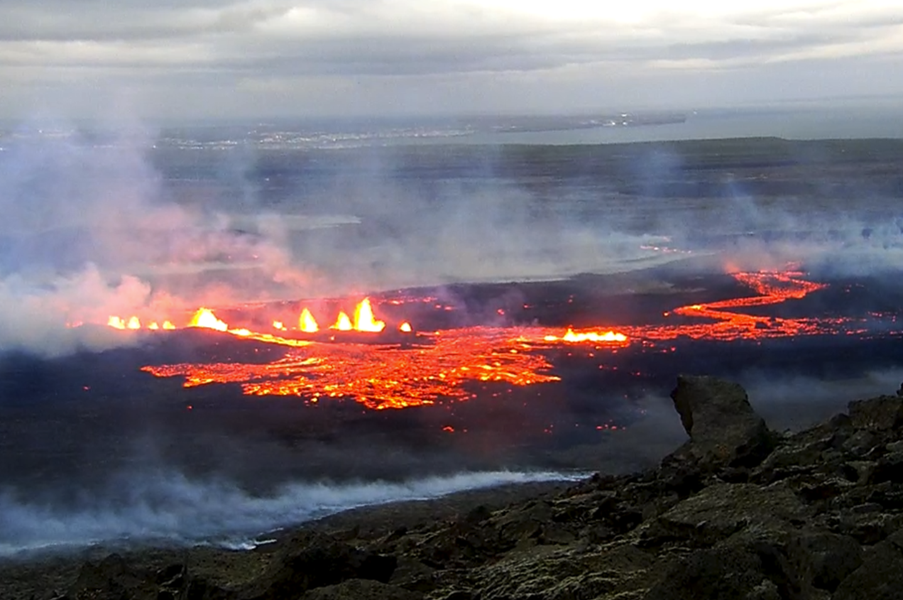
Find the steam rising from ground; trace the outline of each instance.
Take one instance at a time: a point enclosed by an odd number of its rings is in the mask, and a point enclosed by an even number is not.
[[[153,160],[154,133],[133,126],[88,135],[66,130],[56,136],[25,130],[3,141],[0,170],[0,351],[18,349],[51,356],[133,342],[135,338],[85,328],[67,330],[67,324],[104,323],[110,315],[157,314],[162,321],[176,312],[251,300],[295,299],[456,282],[544,279],[645,268],[692,254],[720,253],[730,267],[745,269],[781,268],[789,261],[801,261],[824,276],[872,273],[894,268],[903,261],[903,220],[889,212],[879,193],[843,200],[825,183],[825,198],[757,197],[725,170],[705,175],[699,198],[692,197],[697,174],[678,153],[651,148],[628,152],[627,166],[609,160],[610,173],[593,173],[590,165],[552,177],[556,149],[546,158],[495,150],[474,150],[476,160],[434,150],[379,153],[257,156],[252,146],[219,151],[169,149],[171,165],[157,169]],[[269,170],[290,180],[276,202],[265,195]],[[528,162],[507,173],[499,164],[532,160],[545,169],[534,175]],[[675,196],[673,187],[684,186],[689,197]],[[466,167],[445,166],[445,161],[464,160]],[[309,165],[319,161],[330,164],[318,172]]]
[[[862,210],[851,210],[842,199],[819,206],[819,202],[793,209],[793,199],[787,199],[787,206],[766,204],[751,197],[740,195],[729,200],[723,209],[716,211],[719,223],[708,230],[726,237],[735,236],[724,249],[733,267],[743,270],[781,268],[790,262],[803,264],[810,270],[823,277],[867,276],[896,270],[903,261],[903,216],[887,210],[882,198],[865,199],[852,202],[853,206],[860,205]]]
[[[746,387],[752,406],[766,421],[772,429],[798,431],[815,425],[841,412],[846,412],[849,401],[874,397],[884,394],[892,394],[898,389],[903,378],[903,367],[869,371],[860,377],[840,379],[823,379],[783,373],[753,371],[738,375],[737,380]]]
[[[189,544],[211,542],[235,546],[251,543],[255,537],[285,526],[321,517],[355,507],[396,501],[429,499],[460,491],[517,483],[576,480],[583,475],[546,472],[479,472],[414,480],[403,483],[372,482],[351,484],[309,483],[289,483],[267,496],[253,496],[226,481],[190,479],[178,472],[161,471],[150,473],[121,475],[101,494],[82,494],[69,503],[23,500],[10,490],[0,493],[0,557],[19,552],[61,546],[83,546],[96,543],[158,541]]]
[[[26,130],[5,143],[0,159],[0,246],[0,350],[23,350],[46,355],[63,355],[82,347],[95,350],[129,341],[92,328],[68,329],[67,325],[105,322],[109,315],[190,310],[211,296],[225,303],[241,297],[252,284],[259,298],[271,291],[266,284],[303,281],[299,270],[293,267],[287,253],[268,237],[246,235],[229,228],[228,218],[212,205],[201,211],[173,201],[162,188],[163,175],[153,168],[146,154],[153,142],[148,133],[132,127],[90,136],[69,130],[54,136]],[[198,263],[213,268],[233,269],[227,278],[198,277],[175,284],[162,285],[155,272],[187,269],[199,275]]]

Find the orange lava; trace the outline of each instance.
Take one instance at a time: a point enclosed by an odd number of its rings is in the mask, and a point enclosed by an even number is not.
[[[107,323],[108,326],[113,328],[122,330],[126,329],[126,322],[119,317],[111,316]]]
[[[344,312],[340,312],[338,316],[335,324],[330,327],[340,331],[350,331],[353,329],[351,321],[347,314]]]
[[[567,332],[561,337],[552,334],[544,336],[544,341],[551,342],[561,341],[572,343],[590,342],[605,343],[620,343],[627,342],[628,338],[625,334],[609,330],[602,333],[592,331],[576,333],[572,328],[568,328]]]
[[[208,328],[224,332],[228,330],[226,323],[218,319],[210,309],[204,308],[200,308],[195,314],[188,325],[192,327]]]
[[[302,332],[309,333],[314,333],[318,331],[319,327],[317,321],[316,321],[308,308],[304,308],[299,318],[299,328]]]
[[[370,302],[369,298],[366,298],[356,307],[353,328],[357,331],[377,333],[382,331],[385,327],[385,323],[375,319]]]
[[[400,324],[399,331],[411,334],[403,344],[388,337],[375,337],[373,344],[339,340],[334,343],[277,336],[230,328],[208,309],[200,309],[191,321],[193,327],[206,327],[237,336],[290,347],[282,358],[268,364],[230,363],[197,364],[191,363],[143,367],[144,371],[159,377],[184,377],[184,387],[194,387],[210,383],[238,384],[247,395],[303,396],[313,403],[323,397],[352,399],[371,409],[400,408],[431,404],[443,400],[466,400],[474,397],[474,388],[492,381],[518,387],[558,381],[543,350],[589,343],[593,349],[614,349],[631,344],[675,339],[680,337],[724,341],[844,333],[845,319],[787,318],[760,316],[743,311],[802,298],[827,286],[804,280],[802,272],[737,272],[731,276],[754,291],[754,295],[677,308],[665,315],[673,324],[560,331],[541,327],[474,327],[445,330],[428,334],[415,334],[409,323]],[[353,321],[342,311],[331,329],[377,335],[385,329],[385,323],[375,318],[369,299],[364,299],[356,308]],[[319,330],[313,315],[305,308],[299,318],[297,331],[311,334]],[[124,330],[131,323],[114,316],[108,324]],[[413,300],[406,298],[388,302],[397,306]],[[437,311],[449,308],[436,304]]]
[[[674,324],[625,329],[629,335],[650,340],[667,340],[683,337],[726,341],[834,334],[840,332],[840,326],[848,321],[841,319],[811,318],[785,318],[751,315],[737,310],[777,304],[790,300],[800,299],[813,292],[823,289],[828,285],[804,280],[802,272],[788,271],[732,272],[732,277],[755,291],[759,295],[679,307],[666,314],[705,320],[699,323]]]
[[[516,387],[560,380],[549,372],[552,366],[544,356],[534,353],[536,337],[532,329],[478,327],[445,331],[423,337],[429,343],[413,346],[357,344],[330,344],[314,343],[289,351],[283,358],[268,364],[225,363],[203,364],[189,363],[161,366],[148,366],[141,369],[159,377],[185,377],[184,387],[193,387],[210,383],[239,383],[247,395],[269,395],[346,398],[352,399],[371,409],[400,408],[431,404],[440,399],[467,400],[474,394],[465,384],[472,383],[501,382]]]

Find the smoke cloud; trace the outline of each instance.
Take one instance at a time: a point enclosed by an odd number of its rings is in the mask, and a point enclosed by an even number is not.
[[[256,300],[277,294],[284,286],[301,287],[305,278],[279,243],[279,231],[271,219],[258,235],[249,235],[232,227],[227,213],[218,209],[215,198],[202,207],[176,202],[164,186],[164,175],[153,166],[148,153],[155,143],[151,132],[130,125],[89,133],[57,126],[48,132],[23,128],[5,140],[0,162],[0,248],[0,351],[18,350],[52,356],[70,353],[79,349],[95,350],[133,342],[135,337],[110,335],[91,327],[73,327],[82,324],[105,324],[110,316],[142,315],[149,320],[165,320],[215,298],[220,304],[243,300],[252,288]]]
[[[0,556],[64,546],[75,547],[101,543],[138,543],[152,541],[181,544],[216,543],[233,547],[250,547],[256,538],[285,526],[326,516],[347,509],[396,501],[429,499],[464,490],[518,483],[577,480],[585,475],[548,472],[517,472],[499,471],[464,473],[450,476],[425,478],[399,483],[378,482],[331,484],[327,482],[286,484],[269,496],[253,496],[227,481],[190,479],[178,472],[160,471],[142,474],[127,474],[113,480],[103,493],[84,493],[68,503],[24,501],[13,491],[0,492]]]
[[[530,170],[531,155],[477,147],[468,152],[440,147],[400,150],[368,148],[317,155],[267,153],[243,141],[243,133],[226,129],[228,150],[154,149],[159,134],[131,124],[89,134],[57,126],[54,136],[22,127],[0,153],[0,246],[0,350],[25,350],[51,356],[130,343],[136,338],[67,325],[105,323],[110,315],[163,320],[203,305],[221,306],[247,301],[312,298],[417,286],[482,281],[519,281],[641,269],[693,255],[719,254],[718,268],[780,268],[797,261],[824,277],[873,274],[892,269],[903,260],[903,221],[886,208],[884,189],[866,190],[853,211],[844,193],[854,191],[855,181],[839,192],[831,181],[808,190],[804,201],[721,170],[700,180],[685,156],[663,147],[644,147],[602,162],[608,170],[599,174],[590,154],[577,153],[560,177]]]
[[[772,429],[798,431],[815,425],[838,413],[846,412],[849,401],[874,397],[884,394],[893,394],[903,380],[903,367],[868,371],[861,376],[842,379],[828,379],[774,372],[751,371],[737,375],[736,379],[746,387],[753,408],[760,413]]]
[[[205,305],[221,306],[248,301],[307,298],[466,281],[505,281],[557,278],[584,272],[608,272],[657,264],[675,258],[650,249],[668,241],[660,235],[622,231],[617,217],[610,220],[605,199],[586,216],[572,211],[570,202],[589,205],[597,200],[526,189],[513,179],[493,174],[495,156],[488,154],[474,163],[471,177],[409,177],[407,158],[363,152],[358,158],[336,157],[337,171],[324,179],[300,166],[291,168],[314,183],[287,187],[287,197],[274,201],[260,189],[270,180],[259,173],[273,166],[250,149],[182,156],[173,147],[162,151],[164,167],[155,166],[152,156],[158,133],[130,124],[87,133],[57,125],[47,131],[23,128],[11,138],[0,158],[0,244],[5,250],[0,257],[0,350],[22,350],[48,356],[134,343],[134,336],[114,336],[80,324],[104,325],[110,316],[141,316],[142,321],[162,321]]]
[[[883,180],[874,184],[858,174],[838,182],[830,171],[841,167],[828,162],[823,168],[827,172],[826,181],[790,181],[782,185],[789,189],[804,187],[798,196],[782,190],[780,185],[771,188],[751,182],[736,181],[729,177],[715,184],[719,197],[701,199],[702,205],[692,207],[697,226],[677,213],[665,230],[685,247],[703,251],[707,249],[723,253],[731,268],[748,270],[785,268],[788,263],[800,264],[820,277],[870,276],[896,270],[903,259],[903,218],[891,208],[895,194]],[[795,156],[801,161],[805,164],[806,156]],[[809,165],[813,172],[819,169]]]

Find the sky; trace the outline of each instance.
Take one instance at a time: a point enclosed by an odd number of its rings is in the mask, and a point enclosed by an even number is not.
[[[389,116],[485,113],[550,113],[621,110],[727,107],[794,101],[825,101],[841,97],[903,96],[903,0],[682,0],[585,1],[581,0],[255,0],[4,0],[0,5],[0,117],[17,118],[37,113],[84,117],[112,115],[167,118],[296,116]]]

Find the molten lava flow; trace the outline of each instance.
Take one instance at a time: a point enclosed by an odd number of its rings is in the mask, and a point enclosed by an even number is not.
[[[341,311],[338,316],[335,324],[331,326],[332,329],[336,329],[342,331],[350,331],[353,329],[351,321],[347,314],[345,312]]]
[[[206,308],[200,308],[192,318],[189,324],[190,327],[208,328],[224,332],[228,330],[226,323],[216,318],[212,311]]]
[[[319,329],[317,322],[308,308],[304,308],[299,318],[299,328],[302,332],[309,333],[316,333]]]
[[[496,382],[519,386],[558,381],[558,377],[547,373],[552,366],[545,357],[533,352],[535,346],[528,341],[532,332],[528,330],[478,327],[445,331],[428,339],[431,343],[410,348],[393,345],[378,346],[359,344],[314,344],[290,351],[281,359],[269,364],[222,363],[149,366],[141,369],[159,377],[185,377],[185,388],[211,383],[240,383],[245,393],[251,395],[296,395],[313,397],[350,398],[372,409],[401,408],[435,403],[439,398],[465,400],[473,397],[471,387]]]
[[[841,319],[813,318],[782,318],[741,313],[729,309],[740,309],[778,304],[793,299],[801,299],[813,292],[823,289],[828,285],[803,280],[801,272],[756,271],[731,273],[737,281],[753,289],[759,295],[679,307],[664,316],[671,314],[696,319],[702,318],[711,321],[706,323],[677,324],[657,327],[651,326],[638,328],[631,334],[654,340],[672,339],[682,336],[698,339],[728,340],[743,339],[758,339],[807,335],[834,334],[845,321]]]
[[[625,345],[685,337],[714,340],[753,339],[835,333],[842,330],[846,322],[840,319],[780,318],[748,314],[745,310],[802,298],[826,286],[804,280],[798,272],[733,273],[734,279],[754,290],[756,295],[674,308],[668,325],[648,325],[561,331],[557,329],[537,327],[509,328],[470,327],[404,337],[404,343],[388,343],[392,335],[371,338],[377,343],[350,343],[354,336],[342,340],[332,335],[336,343],[313,342],[256,333],[247,329],[231,329],[208,309],[200,309],[191,321],[191,326],[212,328],[239,337],[290,347],[282,358],[268,364],[244,363],[182,364],[143,367],[157,377],[185,377],[185,388],[211,383],[238,383],[248,395],[298,395],[315,400],[325,397],[353,399],[371,409],[398,408],[428,404],[444,399],[465,400],[475,397],[474,388],[495,382],[513,387],[558,381],[543,351],[575,344],[592,344],[592,350],[609,348],[613,352]],[[340,312],[333,330],[379,332],[386,326],[375,318],[368,298],[358,305],[353,323],[346,313]],[[299,317],[299,329],[310,334],[317,331],[316,321],[306,308]],[[110,318],[111,327],[127,328],[122,319]],[[400,332],[413,333],[410,323],[401,323]],[[446,310],[445,305],[436,304],[436,310]],[[401,300],[389,302],[401,306]]]
[[[365,298],[362,302],[357,305],[354,316],[354,329],[357,331],[379,333],[385,328],[385,323],[382,321],[375,320],[369,298]]]
[[[568,328],[567,332],[561,338],[553,334],[544,336],[544,341],[551,342],[561,341],[575,343],[585,342],[608,343],[623,343],[628,341],[627,336],[621,333],[610,330],[603,333],[599,333],[590,331],[577,333],[572,328]]]

